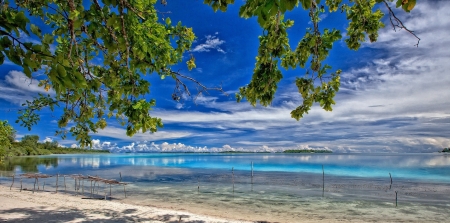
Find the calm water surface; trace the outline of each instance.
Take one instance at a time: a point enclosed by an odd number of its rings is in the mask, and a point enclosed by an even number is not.
[[[12,173],[37,172],[53,175],[58,173],[68,175],[72,174],[97,175],[101,177],[129,182],[127,198],[125,200],[122,187],[113,188],[113,199],[121,199],[129,203],[183,209],[194,212],[225,217],[232,217],[223,213],[234,213],[241,218],[251,220],[255,219],[288,222],[296,221],[308,215],[305,211],[312,215],[316,209],[326,209],[343,218],[352,213],[368,220],[380,218],[380,213],[385,213],[387,220],[391,217],[411,221],[420,220],[424,215],[429,220],[438,222],[449,218],[448,214],[439,210],[449,207],[450,193],[450,156],[443,154],[182,154],[162,153],[155,154],[53,155],[49,156],[23,157],[11,159],[1,166],[1,174],[5,176]],[[395,209],[395,190],[398,194],[399,209]],[[73,193],[74,187],[71,180],[66,193]],[[100,194],[109,189],[101,184],[98,189]],[[2,183],[9,183],[8,178],[2,177]],[[47,183],[46,189],[52,188],[54,183]],[[255,176],[251,177],[251,162]],[[392,185],[389,174],[392,176]],[[30,180],[29,185],[34,182]]]

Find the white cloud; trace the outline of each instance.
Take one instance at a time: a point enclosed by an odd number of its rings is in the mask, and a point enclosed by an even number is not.
[[[13,103],[20,104],[24,103],[26,100],[30,100],[39,93],[46,94],[54,94],[53,90],[46,91],[43,87],[38,87],[39,80],[35,79],[31,79],[27,77],[24,73],[19,71],[13,70],[6,75],[4,80],[0,82],[0,98]]]
[[[53,142],[53,139],[49,137],[47,137],[43,140],[44,144],[46,142]]]
[[[164,142],[160,144],[156,144],[153,142],[147,141],[139,142],[141,141],[136,141],[124,146],[118,146],[117,144],[113,144],[109,142],[102,142],[97,139],[93,139],[93,149],[100,149],[109,150],[114,153],[124,153],[129,152],[134,153],[157,152],[215,152],[234,151],[257,152],[281,152],[288,149],[297,149],[324,150],[329,150],[328,148],[312,147],[305,145],[294,145],[290,147],[275,147],[264,145],[256,147],[251,148],[235,147],[226,144],[221,147],[213,147],[209,148],[205,146],[202,147],[198,146],[192,146],[181,143],[172,143]]]
[[[218,37],[210,35],[208,35],[207,34],[205,43],[200,44],[195,47],[191,50],[194,52],[209,52],[214,49],[221,53],[227,53],[222,49],[219,46],[226,42],[224,40],[220,40]]]
[[[175,139],[187,137],[191,135],[193,133],[181,131],[158,131],[154,133],[138,133],[133,136],[134,137],[129,137],[126,135],[126,131],[124,128],[120,128],[111,126],[109,126],[104,129],[99,131],[93,135],[97,136],[101,136],[128,141],[134,140],[137,141],[153,141],[160,140]]]

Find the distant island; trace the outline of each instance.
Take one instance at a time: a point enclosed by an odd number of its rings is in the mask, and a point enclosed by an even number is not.
[[[307,149],[304,149],[300,150],[286,150],[282,153],[332,153],[332,151],[330,150],[317,150]]]
[[[446,153],[450,153],[450,148],[445,148],[440,152]]]

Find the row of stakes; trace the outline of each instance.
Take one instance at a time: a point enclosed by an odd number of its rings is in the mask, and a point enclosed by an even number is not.
[[[120,177],[120,181],[106,179],[94,176],[84,176],[80,174],[68,175],[62,175],[64,178],[64,189],[66,192],[66,177],[69,176],[75,180],[75,191],[79,194],[80,183],[81,181],[82,194],[84,194],[84,180],[90,181],[91,185],[90,190],[90,197],[92,198],[95,191],[95,187],[97,183],[97,195],[98,193],[99,183],[102,182],[105,184],[109,184],[110,188],[110,199],[111,197],[111,185],[124,185],[124,194],[126,199],[126,187],[127,183],[121,182],[122,178],[121,173],[119,173]],[[20,191],[22,191],[22,178],[34,178],[35,180],[33,191],[34,194],[35,189],[37,183],[39,191],[39,186],[38,182],[40,178],[44,178],[42,179],[53,177],[50,175],[35,173],[26,173],[21,175],[20,181],[21,185]],[[323,181],[322,188],[322,197],[324,197],[325,187],[325,176],[324,167],[322,164],[322,177]],[[253,162],[251,162],[251,183],[253,186],[253,179],[254,175]],[[232,173],[233,193],[235,188],[234,173],[234,167],[232,167]],[[398,200],[398,191],[395,191],[395,205],[397,208]],[[58,191],[58,181],[59,174],[56,175],[56,188],[55,193],[59,192]],[[391,173],[389,173],[390,179],[390,190],[392,187],[392,182],[393,182]],[[10,188],[11,189],[14,183],[15,175],[12,175],[13,179]],[[200,189],[200,182],[197,177],[198,184],[197,188],[199,192]],[[44,180],[43,191],[45,186],[45,181]],[[104,200],[106,200],[106,191]],[[76,186],[78,182],[78,187]]]
[[[111,189],[112,185],[123,185],[125,198],[127,197],[126,191],[126,187],[127,183],[122,182],[115,180],[106,179],[95,176],[84,176],[80,174],[67,175],[63,175],[57,174],[56,177],[55,193],[58,193],[58,186],[59,178],[61,175],[64,179],[64,191],[66,192],[67,190],[66,177],[70,177],[70,178],[74,179],[75,185],[75,191],[78,196],[81,187],[82,192],[81,192],[84,196],[84,181],[90,181],[91,185],[90,186],[90,198],[93,198],[95,191],[95,187],[97,183],[97,196],[100,187],[100,183],[109,184],[109,196],[111,200],[112,193]],[[38,186],[38,190],[40,189],[39,184],[39,179],[44,179],[54,177],[46,174],[34,173],[26,173],[20,175],[20,193],[23,189],[22,180],[24,178],[31,179],[35,179],[34,183],[33,192],[34,193],[36,189],[36,185]],[[12,183],[9,190],[11,190],[14,184],[15,180],[15,175],[12,175]],[[107,200],[107,193],[105,190],[104,200]],[[45,180],[41,189],[45,190]],[[122,180],[121,173],[118,174]]]
[[[325,187],[325,178],[324,165],[322,165],[322,177],[323,181],[322,186],[322,197],[324,197]],[[232,171],[232,175],[233,193],[234,193],[235,186],[234,177],[234,168],[233,166],[231,170]],[[251,162],[251,183],[253,186],[253,179],[254,175],[253,166],[253,162]],[[395,191],[395,205],[397,208],[398,202],[398,191]],[[393,182],[391,173],[389,173],[390,179],[390,188],[388,189],[392,189],[392,184]],[[198,178],[197,177],[198,183],[198,192],[200,189],[200,183]]]

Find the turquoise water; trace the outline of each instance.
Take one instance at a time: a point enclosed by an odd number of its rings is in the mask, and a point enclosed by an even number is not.
[[[36,172],[53,175],[57,173],[67,175],[73,174],[96,175],[104,178],[121,180],[128,183],[126,200],[121,186],[113,187],[112,197],[130,203],[142,205],[154,205],[165,208],[173,208],[222,217],[242,216],[239,219],[285,222],[297,222],[309,214],[313,217],[322,216],[321,210],[328,210],[339,219],[344,220],[350,215],[355,215],[367,221],[376,221],[381,215],[388,221],[418,221],[425,218],[435,222],[441,222],[450,218],[450,214],[441,212],[442,207],[446,208],[450,207],[450,156],[443,154],[250,154],[191,154],[162,153],[158,154],[136,154],[58,155],[12,158],[0,166],[1,183],[9,186],[11,178],[4,177],[13,173]],[[75,194],[73,179],[67,179],[67,193]],[[45,189],[50,191],[54,190],[55,179],[47,179]],[[110,191],[108,185],[100,185],[96,192],[100,194]],[[399,197],[400,209],[394,209],[396,191]],[[24,179],[24,184],[32,188],[33,180]],[[254,177],[251,177],[251,165],[253,161]],[[61,176],[58,185],[63,185]],[[388,174],[392,176],[393,184]],[[222,213],[233,214],[229,216]]]
[[[158,154],[113,154],[91,155],[62,155],[40,156],[32,159],[57,159],[57,166],[48,168],[44,164],[38,167],[40,172],[53,173],[68,171],[73,172],[81,172],[97,169],[119,168],[127,166],[150,166],[189,169],[224,170],[232,170],[251,171],[251,162],[253,162],[253,168],[255,172],[266,172],[270,171],[300,173],[322,173],[322,164],[327,175],[350,177],[364,177],[368,178],[389,177],[389,172],[395,178],[423,181],[450,182],[450,156],[442,154],[182,154],[175,154],[162,153]]]

